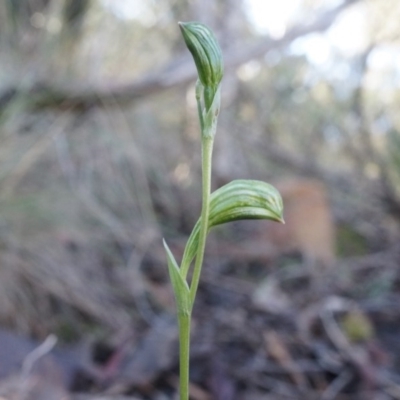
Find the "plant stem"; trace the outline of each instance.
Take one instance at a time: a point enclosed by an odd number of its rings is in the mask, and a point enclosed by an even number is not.
[[[178,316],[179,334],[180,356],[180,400],[189,400],[189,366],[190,344],[190,336],[191,314],[183,314],[179,313]]]
[[[189,366],[190,344],[190,330],[192,309],[199,282],[203,260],[208,228],[209,206],[209,202],[211,187],[211,166],[213,142],[213,137],[202,136],[202,203],[201,220],[198,249],[190,290],[191,309],[188,314],[178,313],[179,334],[180,356],[180,400],[189,400]]]
[[[191,284],[190,291],[191,305],[193,306],[199,283],[204,254],[205,247],[208,230],[209,206],[209,202],[211,187],[211,170],[212,158],[213,136],[204,135],[203,131],[202,140],[202,206],[200,227],[198,249]]]

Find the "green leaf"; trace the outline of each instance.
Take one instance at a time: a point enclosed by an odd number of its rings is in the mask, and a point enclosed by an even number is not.
[[[180,269],[176,261],[165,240],[163,240],[164,247],[167,255],[168,266],[169,274],[173,289],[176,301],[177,309],[179,314],[184,314],[189,315],[191,310],[190,291],[189,287],[185,279],[182,277]]]
[[[283,206],[282,199],[278,191],[271,185],[262,181],[250,180],[234,180],[215,191],[210,198],[209,229],[215,226],[229,222],[238,220],[255,219],[266,219],[284,223],[283,216]],[[190,236],[186,245],[183,257],[181,269],[183,276],[186,277],[189,267],[197,252],[200,226],[200,220],[198,220]]]

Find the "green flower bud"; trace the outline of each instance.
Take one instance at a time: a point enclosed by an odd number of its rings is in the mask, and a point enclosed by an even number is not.
[[[200,81],[204,87],[206,108],[209,109],[211,105],[214,96],[223,77],[223,63],[221,50],[217,41],[212,31],[206,25],[196,22],[186,22],[188,23],[178,22],[186,44],[193,57],[197,70]]]

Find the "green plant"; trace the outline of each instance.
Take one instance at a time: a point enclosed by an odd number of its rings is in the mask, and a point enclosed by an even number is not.
[[[220,188],[211,194],[211,171],[213,143],[217,125],[217,121],[220,108],[220,90],[223,73],[223,66],[221,50],[212,31],[206,26],[197,22],[179,23],[184,40],[194,59],[198,74],[198,80],[196,86],[196,98],[201,131],[202,157],[202,206],[201,215],[192,232],[186,245],[180,267],[164,240],[168,263],[169,273],[175,295],[178,318],[180,349],[180,400],[189,400],[189,360],[191,316],[200,277],[207,235],[210,229],[214,226],[237,220],[250,219],[267,219],[283,222],[282,214],[283,210],[282,200],[278,191],[272,186],[264,182],[252,180],[235,180]],[[193,260],[195,260],[192,277],[188,283],[188,274]]]

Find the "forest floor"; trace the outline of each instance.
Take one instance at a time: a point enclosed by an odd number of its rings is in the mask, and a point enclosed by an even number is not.
[[[337,262],[333,269],[321,271],[295,257],[285,257],[274,261],[267,269],[256,261],[244,264],[207,258],[193,316],[191,363],[191,400],[198,400],[318,400],[343,400],[348,399],[373,400],[400,399],[400,261],[399,250],[388,253],[359,257]],[[173,311],[157,310],[152,311],[136,325],[110,340],[92,341],[66,346],[56,345],[53,335],[39,343],[7,331],[0,331],[0,400],[160,400],[177,399],[178,377],[177,328]],[[167,284],[157,286],[160,294]]]

